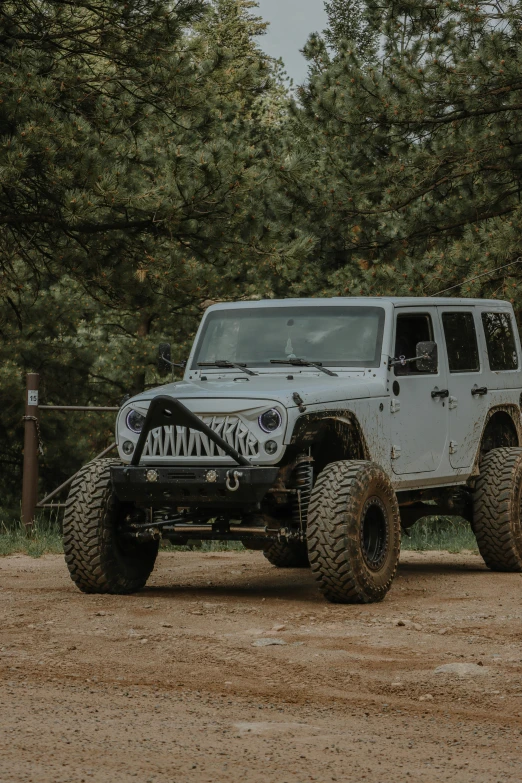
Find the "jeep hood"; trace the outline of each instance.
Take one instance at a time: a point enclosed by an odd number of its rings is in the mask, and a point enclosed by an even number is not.
[[[337,377],[293,373],[293,380],[288,380],[285,374],[267,374],[265,375],[212,379],[207,381],[193,380],[170,383],[147,391],[128,400],[125,405],[145,403],[161,394],[169,395],[184,402],[191,408],[190,401],[195,402],[195,407],[201,409],[201,403],[207,400],[215,401],[220,399],[245,401],[252,400],[253,406],[261,400],[277,401],[288,409],[297,407],[292,395],[297,392],[302,399],[305,405],[310,405],[381,396],[387,394],[382,379],[365,376],[361,373],[356,375],[341,374]]]

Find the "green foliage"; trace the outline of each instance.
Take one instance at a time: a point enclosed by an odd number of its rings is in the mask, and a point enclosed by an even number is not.
[[[19,522],[7,522],[0,521],[0,557],[21,553],[37,558],[45,554],[63,554],[62,537],[56,518],[41,518],[35,521],[32,531],[28,534]]]
[[[422,551],[433,550],[448,551],[455,554],[466,549],[478,554],[477,543],[470,524],[461,518],[444,518],[435,517],[421,519],[408,531],[408,535],[404,534],[402,538],[402,550]]]
[[[378,32],[375,25],[373,25],[368,17],[368,10],[363,0],[328,0],[324,3],[328,21],[328,26],[324,33],[325,40],[335,51],[340,49],[344,42],[350,42],[354,44],[359,55],[367,57],[375,57],[378,46]]]
[[[380,41],[379,50],[369,61],[349,42],[340,43],[335,55],[321,70],[314,70],[293,112],[302,138],[308,140],[307,153],[313,175],[305,185],[289,180],[287,184],[318,239],[319,257],[328,275],[322,291],[340,294],[430,294],[517,259],[521,251],[520,156],[521,119],[519,65],[522,54],[522,28],[518,4],[435,2],[427,5],[409,0],[383,5],[367,0],[365,14]],[[508,298],[520,309],[520,267],[514,267],[454,290],[454,294]],[[310,41],[309,57],[321,56],[322,44]]]
[[[269,297],[339,295],[429,295],[453,285],[452,295],[508,298],[521,313],[521,266],[509,266],[464,286],[461,282],[516,260],[522,253],[521,169],[522,23],[519,3],[398,0],[327,0],[328,29],[311,37],[303,49],[310,62],[309,78],[289,103],[283,66],[267,57],[260,44],[265,27],[252,0],[5,0],[0,6],[0,435],[1,504],[17,517],[19,504],[24,372],[40,371],[43,401],[58,404],[119,404],[123,396],[157,384],[155,345],[169,339],[176,360],[185,357],[200,316],[212,301]],[[113,416],[45,414],[41,423],[47,450],[41,466],[41,490],[50,490],[111,440]]]
[[[199,0],[155,1],[77,0],[73,2],[10,0],[0,5],[0,323],[1,334],[0,425],[3,503],[16,511],[20,482],[24,371],[40,371],[43,402],[59,404],[118,404],[124,395],[158,383],[155,367],[155,344],[169,338],[178,359],[184,358],[203,309],[211,300],[273,296],[279,285],[278,270],[292,264],[300,243],[295,231],[284,237],[274,219],[274,205],[285,201],[275,190],[272,161],[275,123],[273,108],[282,106],[279,69],[253,40],[265,27],[251,12],[250,0],[218,0],[210,5]],[[44,414],[42,430],[49,447],[42,465],[42,489],[52,487],[109,442],[112,416]]]

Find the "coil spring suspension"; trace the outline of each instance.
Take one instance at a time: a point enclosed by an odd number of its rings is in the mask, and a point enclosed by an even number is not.
[[[313,484],[313,466],[311,457],[304,456],[299,458],[293,471],[291,481],[292,485],[297,491],[292,503],[292,515],[294,524],[298,527],[304,536],[306,528],[308,510]]]

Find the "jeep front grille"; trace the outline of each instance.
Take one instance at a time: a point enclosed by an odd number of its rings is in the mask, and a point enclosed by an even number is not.
[[[142,457],[150,459],[155,457],[188,458],[226,457],[225,453],[203,433],[180,426],[164,426],[151,431],[148,437]],[[202,421],[234,448],[242,456],[249,457],[258,455],[259,445],[256,438],[237,416],[213,416],[209,417],[201,416]]]

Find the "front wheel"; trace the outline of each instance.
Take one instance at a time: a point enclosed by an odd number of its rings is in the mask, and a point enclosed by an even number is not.
[[[65,559],[72,579],[80,590],[86,593],[100,593],[123,594],[135,592],[143,588],[153,569],[158,550],[158,542],[139,543],[123,539],[119,533],[118,526],[123,509],[111,490],[110,467],[115,461],[108,459],[91,461],[84,466],[72,484],[67,503],[63,524],[63,540]]]
[[[382,468],[375,463],[363,461],[340,461],[328,465],[320,474],[312,492],[308,514],[307,536],[310,564],[321,591],[328,600],[335,603],[368,603],[382,600],[390,588],[397,568],[400,552],[400,519],[397,499],[389,478]]]

